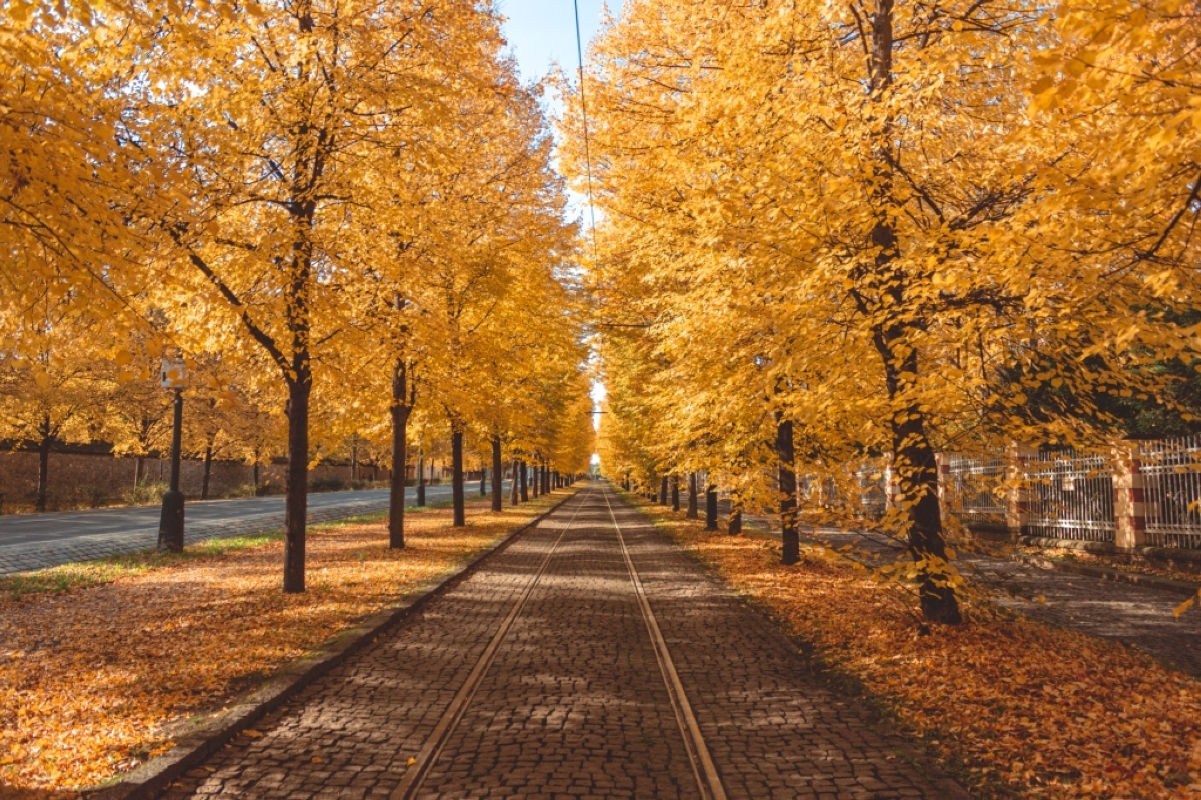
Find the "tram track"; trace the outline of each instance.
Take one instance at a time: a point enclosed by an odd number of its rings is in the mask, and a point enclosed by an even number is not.
[[[399,784],[390,796],[391,800],[409,800],[416,797],[429,773],[471,702],[514,623],[545,573],[560,545],[568,533],[593,490],[589,489],[583,494],[571,519],[548,550],[535,573],[513,605],[480,657],[472,671],[453,699],[423,747],[403,775]]]
[[[692,770],[702,797],[706,800],[726,800],[725,790],[683,686],[635,565],[608,496],[602,493],[609,511],[620,547],[654,648],[655,653],[689,757]]]
[[[518,598],[514,602],[473,668],[390,796],[392,800],[412,800],[419,795],[428,776],[466,713],[509,634],[547,572],[562,543],[573,529],[580,513],[597,493],[603,499],[636,601],[639,607],[673,711],[700,797],[704,800],[726,800],[725,790],[675,666],[606,490],[603,486],[599,490],[590,488],[581,494],[571,518],[550,547]]]

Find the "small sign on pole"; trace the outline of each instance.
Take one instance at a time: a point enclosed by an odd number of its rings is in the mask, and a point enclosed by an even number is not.
[[[163,358],[161,362],[161,386],[165,389],[181,389],[185,387],[185,371],[183,358]]]

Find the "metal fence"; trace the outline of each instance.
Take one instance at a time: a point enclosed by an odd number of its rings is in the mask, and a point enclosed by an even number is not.
[[[986,527],[1001,527],[1006,524],[1007,506],[1004,483],[1005,477],[1005,460],[1000,458],[982,459],[950,454],[946,459],[948,469],[942,487],[944,502],[947,509],[965,524]]]
[[[1147,544],[1170,547],[1201,548],[1201,435],[1163,440],[1140,442],[1138,448],[1143,489]]]
[[[1115,535],[1114,490],[1112,468],[1102,455],[1080,455],[1070,451],[1043,452],[1026,464],[1027,495],[1023,533],[1054,538],[1113,542]]]
[[[886,467],[869,465],[856,470],[855,476],[859,493],[859,503],[863,513],[867,518],[879,520],[885,515],[888,506],[889,488],[891,473]]]

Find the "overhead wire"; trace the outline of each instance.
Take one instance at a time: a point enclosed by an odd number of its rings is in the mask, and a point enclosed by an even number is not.
[[[582,41],[578,0],[573,0],[575,16],[575,28],[577,44],[579,87],[580,95],[586,168],[586,181],[590,220],[590,229],[593,247],[595,252],[595,213],[592,184],[592,168],[590,156],[590,137],[587,112]]]

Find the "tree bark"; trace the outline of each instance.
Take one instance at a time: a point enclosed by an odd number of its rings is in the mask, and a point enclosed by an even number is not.
[[[286,490],[284,562],[284,593],[302,593],[305,589],[305,544],[307,519],[308,440],[309,408],[312,384],[306,357],[297,356],[296,379],[288,379],[288,456]]]
[[[465,527],[465,499],[463,465],[463,432],[458,430],[452,430],[452,485],[453,507],[453,527]]]
[[[205,449],[203,474],[202,479],[202,489],[200,498],[202,501],[208,499],[210,486],[211,470],[213,455],[211,444],[207,444]]]
[[[514,458],[512,465],[510,493],[510,506],[516,506],[519,504],[519,477],[520,461]]]
[[[36,501],[36,512],[43,512],[47,511],[48,497],[48,472],[50,452],[53,438],[48,432],[43,431],[43,435],[39,443],[39,466]]]
[[[417,475],[416,498],[416,505],[419,507],[425,506],[426,502],[425,475],[425,464],[423,450],[419,449],[419,455]]]
[[[502,462],[501,443],[499,435],[492,438],[492,500],[491,509],[496,512],[502,511],[503,476],[502,474],[503,466]]]
[[[481,463],[481,472],[479,484],[479,493],[481,497],[487,496],[487,468]]]
[[[402,550],[405,546],[404,524],[405,490],[407,471],[407,426],[412,410],[409,400],[407,365],[404,359],[400,358],[395,363],[393,368],[391,413],[392,433],[392,463],[389,504],[389,548]]]
[[[717,487],[709,483],[706,492],[706,530],[715,531],[718,529],[718,504]]]
[[[668,505],[668,499],[669,481],[667,476],[661,477],[659,493],[658,504],[664,506]]]
[[[861,312],[887,315],[872,327],[873,343],[882,360],[888,394],[893,404],[890,416],[894,458],[905,516],[910,553],[915,561],[945,560],[946,551],[937,492],[937,467],[920,405],[913,398],[920,366],[916,349],[911,344],[911,334],[922,331],[924,320],[908,316],[907,275],[895,265],[899,255],[899,241],[887,207],[894,205],[891,195],[893,172],[890,155],[893,145],[889,132],[890,124],[883,125],[876,145],[874,187],[877,216],[871,232],[871,242],[875,252],[874,269],[863,281],[865,289],[874,289],[878,296],[874,308],[867,294],[856,290],[855,299]],[[879,100],[891,85],[894,47],[893,0],[879,0],[872,22],[871,66],[869,90],[872,100]],[[963,621],[954,589],[945,585],[939,570],[921,570],[919,596],[925,620],[955,625]]]
[[[797,501],[795,467],[795,454],[792,421],[784,420],[781,412],[776,412],[777,428],[776,450],[779,463],[779,503],[782,533],[782,564],[791,565],[799,562],[799,533],[797,525]]]
[[[686,514],[686,519],[699,519],[698,506],[698,484],[696,472],[691,472],[689,475],[689,487],[688,502]]]
[[[728,526],[727,531],[729,535],[739,535],[742,531],[742,510],[739,505],[736,496],[731,496],[731,511],[728,520]]]
[[[528,477],[528,468],[527,464],[524,460],[520,462],[520,498],[521,502],[529,502]]]
[[[671,507],[673,511],[678,512],[680,509],[680,495],[679,476],[674,474],[671,478]]]

